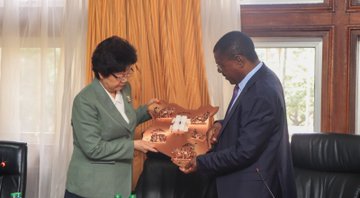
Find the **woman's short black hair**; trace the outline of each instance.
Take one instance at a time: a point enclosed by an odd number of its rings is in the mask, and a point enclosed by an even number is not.
[[[236,55],[242,55],[246,57],[250,61],[254,62],[258,60],[258,57],[256,53],[254,44],[250,37],[243,33],[244,32],[236,31],[231,31],[233,32],[229,32],[219,39],[219,40],[215,45],[213,51],[214,52],[219,52],[232,58]]]
[[[104,77],[107,77],[113,73],[121,72],[125,71],[127,67],[137,62],[137,56],[135,48],[127,41],[117,36],[112,36],[99,43],[93,53],[92,58],[92,69],[95,74],[95,76],[98,80],[100,78],[99,73]]]

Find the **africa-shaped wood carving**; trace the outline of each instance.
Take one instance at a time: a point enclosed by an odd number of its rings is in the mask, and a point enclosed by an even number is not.
[[[172,161],[179,166],[183,166],[187,164],[187,162],[197,155],[203,154],[211,148],[208,141],[210,122],[214,114],[218,111],[218,107],[206,106],[201,107],[195,110],[191,110],[185,109],[175,104],[160,101],[159,103],[153,104],[149,107],[149,111],[153,119],[153,124],[143,133],[143,140],[152,142],[157,150],[172,158]]]

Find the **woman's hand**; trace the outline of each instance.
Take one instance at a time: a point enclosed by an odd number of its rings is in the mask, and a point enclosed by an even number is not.
[[[153,114],[154,109],[159,105],[156,105],[160,103],[160,100],[156,98],[152,98],[152,100],[151,98],[147,104],[146,103],[147,109],[147,111],[151,114]]]
[[[147,153],[149,151],[154,152],[158,152],[155,147],[154,147],[152,143],[142,140],[134,140],[134,147],[135,149],[144,153]]]
[[[147,104],[147,106],[149,106],[155,103],[159,103],[160,101],[160,100],[156,98],[152,98],[152,100],[151,98]]]

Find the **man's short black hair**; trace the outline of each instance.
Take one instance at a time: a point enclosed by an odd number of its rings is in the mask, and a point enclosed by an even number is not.
[[[234,58],[235,55],[242,55],[246,57],[250,61],[254,62],[258,60],[258,57],[255,50],[254,44],[250,37],[243,33],[239,31],[234,31],[226,33],[223,37],[222,36],[219,40],[215,45],[213,50],[214,54],[216,52],[220,52],[221,54],[228,55],[229,58]]]

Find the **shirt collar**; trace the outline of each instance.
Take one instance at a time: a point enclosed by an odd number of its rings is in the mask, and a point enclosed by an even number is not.
[[[113,103],[115,104],[116,102],[120,102],[120,104],[123,100],[122,101],[122,96],[120,92],[121,91],[117,91],[114,99],[111,94],[107,91],[100,81],[99,80],[100,84],[108,95]]]
[[[261,60],[245,77],[240,83],[238,83],[239,90],[242,91],[244,87],[245,87],[247,83],[256,72],[260,69],[263,64],[263,63]]]

